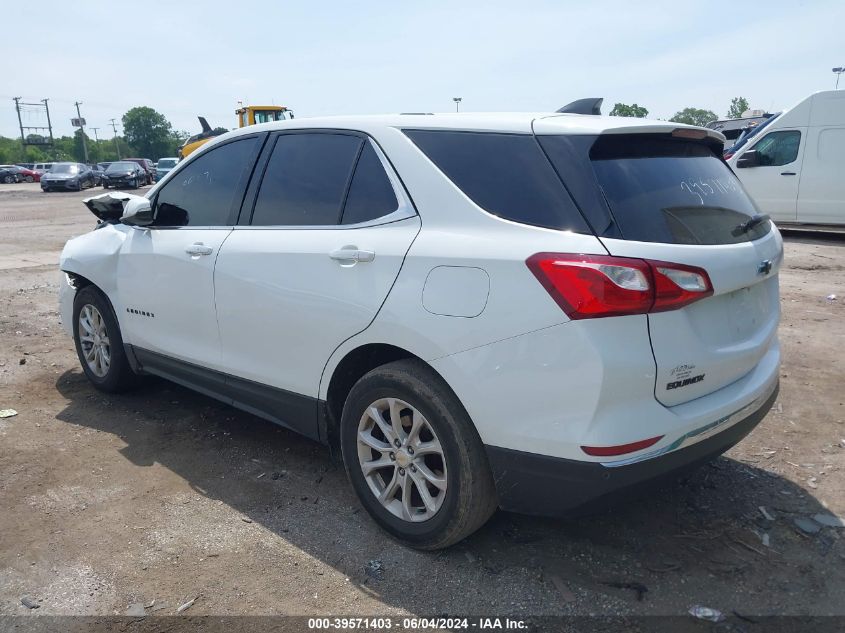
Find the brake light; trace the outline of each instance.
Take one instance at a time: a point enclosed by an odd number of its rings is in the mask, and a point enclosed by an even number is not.
[[[573,320],[661,312],[680,308],[713,294],[713,288],[706,271],[696,267],[659,261],[599,255],[539,253],[527,258],[527,266],[565,313]]]

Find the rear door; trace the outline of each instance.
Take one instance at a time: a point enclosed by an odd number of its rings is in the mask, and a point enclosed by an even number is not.
[[[810,127],[807,134],[807,148],[805,153],[799,191],[797,216],[798,222],[807,223],[841,225],[845,224],[845,127]]]
[[[217,311],[225,367],[235,376],[299,395],[316,398],[323,368],[333,351],[345,340],[369,326],[394,283],[405,256],[420,227],[420,221],[395,174],[375,144],[365,136],[347,131],[305,131],[276,134],[268,143],[258,169],[263,169],[263,178],[251,204],[245,204],[241,222],[220,250],[215,275]],[[311,436],[315,430],[298,426],[311,421],[296,419],[296,411],[284,410],[294,400],[280,392],[273,392],[279,409],[270,412],[274,417]]]
[[[599,236],[611,255],[683,264],[704,269],[712,281],[713,295],[679,309],[648,314],[649,331],[656,367],[655,397],[669,407],[712,393],[749,373],[776,344],[779,309],[777,274],[782,257],[781,237],[767,220],[744,232],[740,226],[758,212],[714,147],[699,141],[679,139],[668,134],[610,134],[576,142],[588,155],[595,181],[610,213],[610,225],[599,228]],[[566,136],[541,136],[539,140],[565,180],[567,172],[566,149],[574,146]]]

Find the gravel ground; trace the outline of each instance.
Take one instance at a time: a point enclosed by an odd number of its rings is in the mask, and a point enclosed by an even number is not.
[[[695,604],[751,616],[770,614],[845,614],[845,530],[804,520],[818,514],[845,516],[845,317],[845,240],[812,236],[787,238],[782,284],[782,390],[777,404],[759,427],[726,456],[648,496],[599,515],[564,521],[497,513],[484,529],[446,552],[420,553],[401,547],[378,530],[359,505],[342,471],[327,449],[266,422],[169,383],[151,378],[134,393],[112,397],[93,390],[83,377],[70,340],[59,327],[57,258],[65,239],[91,229],[95,220],[78,201],[91,192],[42,194],[35,184],[0,189],[0,409],[15,408],[19,415],[0,420],[0,615],[36,614],[20,602],[25,597],[39,605],[38,614],[173,614],[181,604],[196,600],[182,615],[343,614],[680,615]]]

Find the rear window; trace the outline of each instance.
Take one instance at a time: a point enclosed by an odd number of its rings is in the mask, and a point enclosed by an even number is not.
[[[441,171],[477,205],[490,213],[515,222],[549,228],[590,234],[589,228],[535,139],[532,135],[444,131],[436,130],[404,130],[404,132]]]
[[[744,233],[737,228],[759,212],[733,173],[711,146],[703,142],[676,139],[668,135],[599,135],[590,148],[588,157],[597,183],[619,232],[624,239],[649,242],[714,245],[736,243],[757,239],[771,231],[771,222],[763,222]],[[540,141],[565,181],[569,165],[556,163],[556,157],[564,154],[556,150],[558,145],[568,143],[566,137],[543,136]]]

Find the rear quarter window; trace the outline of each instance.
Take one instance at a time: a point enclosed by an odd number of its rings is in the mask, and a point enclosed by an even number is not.
[[[533,135],[433,130],[404,130],[405,134],[456,186],[478,206],[490,213],[515,222],[548,228],[585,233],[592,233]]]

